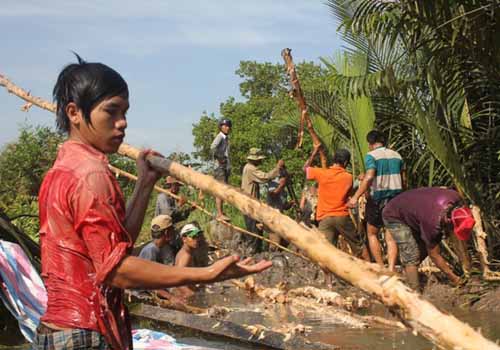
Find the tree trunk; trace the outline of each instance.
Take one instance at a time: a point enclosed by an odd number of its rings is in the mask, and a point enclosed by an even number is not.
[[[304,124],[305,123],[314,145],[321,145],[321,142],[313,127],[308,111],[306,102],[300,85],[291,54],[291,49],[285,47],[281,53],[286,65],[287,71],[289,75],[292,88],[291,94],[297,101],[301,114],[297,147],[298,148],[302,145]],[[321,164],[323,168],[327,168],[327,159],[323,148],[319,148]]]
[[[156,169],[169,173],[180,180],[224,200],[237,208],[242,212],[263,223],[275,232],[305,252],[311,259],[338,276],[376,297],[398,315],[405,324],[416,332],[420,333],[443,349],[500,349],[497,345],[483,337],[481,334],[452,316],[441,312],[434,306],[420,295],[401,282],[397,276],[382,268],[354,257],[339,250],[329,243],[319,231],[302,226],[273,208],[254,199],[231,186],[219,182],[210,176],[202,174],[173,161],[155,156],[148,156],[148,160]],[[118,152],[121,154],[135,159],[141,151],[123,143]]]

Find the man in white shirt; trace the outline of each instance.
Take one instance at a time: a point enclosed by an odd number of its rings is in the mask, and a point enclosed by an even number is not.
[[[219,129],[220,131],[213,141],[210,147],[211,152],[217,164],[217,168],[215,169],[214,178],[224,183],[228,183],[228,179],[230,174],[229,145],[229,138],[228,136],[232,127],[232,123],[230,119],[224,118],[219,121]],[[216,197],[217,218],[228,222],[231,219],[225,215],[223,211],[223,201]]]

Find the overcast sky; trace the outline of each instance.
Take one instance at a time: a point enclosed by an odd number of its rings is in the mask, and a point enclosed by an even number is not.
[[[55,80],[60,70],[68,63],[74,61],[71,51],[77,52],[88,61],[100,61],[112,67],[122,74],[129,86],[131,107],[128,116],[129,124],[126,141],[136,146],[150,146],[166,154],[175,151],[189,152],[193,151],[191,128],[204,111],[218,115],[220,103],[230,96],[239,97],[238,85],[241,81],[234,73],[241,60],[281,63],[281,48],[290,47],[295,61],[310,60],[318,62],[320,57],[332,55],[341,45],[333,18],[323,0],[176,0],[109,0],[105,1],[31,0],[0,0],[0,35],[2,44],[0,54],[0,72],[33,94],[49,100]],[[34,107],[27,113],[21,112],[22,101],[0,89],[0,146],[15,139],[20,125],[24,122],[54,126],[54,115]]]

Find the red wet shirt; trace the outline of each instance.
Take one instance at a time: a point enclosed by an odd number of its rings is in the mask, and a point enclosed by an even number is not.
[[[125,215],[125,208],[123,195],[116,180],[108,168],[108,162],[106,156],[91,146],[73,141],[66,141],[60,149],[56,161],[45,177],[39,193],[40,234],[42,265],[42,274],[48,294],[47,310],[41,321],[62,327],[94,330],[104,335],[112,349],[132,349],[130,325],[127,310],[123,302],[123,290],[103,284],[108,275],[130,251],[133,244],[131,238],[122,225]]]

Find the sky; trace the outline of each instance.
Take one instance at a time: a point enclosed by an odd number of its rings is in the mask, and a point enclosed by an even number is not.
[[[93,0],[81,1],[55,0],[1,0],[0,13],[0,72],[16,84],[47,100],[51,100],[51,92],[58,74],[66,64],[76,62],[71,50],[90,62],[102,62],[117,70],[128,82],[130,94],[130,106],[126,142],[138,147],[150,147],[164,154],[193,151],[192,124],[198,121],[203,112],[219,116],[219,105],[231,95],[240,101],[239,86],[241,79],[234,74],[241,60],[251,60],[262,62],[282,63],[281,50],[286,47],[292,48],[293,61],[319,61],[320,57],[331,56],[342,46],[341,39],[336,33],[337,26],[324,0],[143,0]],[[0,89],[0,147],[16,139],[21,124],[56,126],[53,115],[34,106],[28,113],[20,111],[23,102],[18,98]]]

